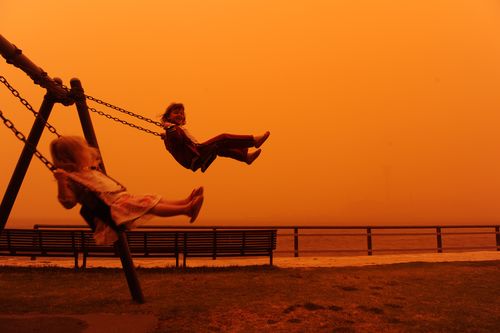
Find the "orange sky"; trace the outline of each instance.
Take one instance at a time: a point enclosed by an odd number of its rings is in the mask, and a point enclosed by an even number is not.
[[[194,186],[205,185],[206,203],[197,223],[201,225],[224,224],[326,224],[335,225],[358,224],[498,223],[500,188],[500,108],[500,2],[492,0],[444,0],[422,1],[371,0],[181,1],[19,1],[0,1],[0,34],[23,50],[24,54],[54,77],[61,77],[66,85],[73,76],[81,79],[86,93],[150,118],[157,118],[171,101],[185,103],[189,129],[200,141],[223,132],[258,134],[269,129],[272,133],[259,158],[251,167],[220,157],[205,174],[189,172],[175,162],[158,138],[93,115],[93,122],[109,174],[123,182],[134,193],[158,192],[172,199],[187,195]],[[82,223],[77,209],[67,211],[56,201],[56,185],[51,175],[38,160],[33,160],[8,222],[8,227],[29,226],[35,221]],[[0,129],[0,153],[3,158],[0,185],[2,197],[23,147],[4,125]],[[24,73],[0,60],[0,72],[38,110],[44,94]],[[0,109],[22,130],[28,133],[34,119],[5,88],[0,87]],[[75,107],[56,106],[49,121],[63,134],[81,134]],[[38,148],[47,154],[52,135],[46,131]],[[181,224],[188,222],[182,217],[151,222]]]

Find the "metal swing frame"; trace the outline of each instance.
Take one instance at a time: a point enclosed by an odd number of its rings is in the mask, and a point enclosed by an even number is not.
[[[75,104],[84,135],[89,145],[99,149],[96,135],[93,127],[81,82],[75,78],[70,81],[71,89],[63,88],[61,79],[53,79],[41,68],[37,66],[29,59],[16,46],[0,35],[0,54],[6,59],[7,63],[11,64],[25,72],[34,82],[47,90],[33,125],[27,139],[0,205],[0,234],[4,229],[33,156],[48,119],[56,102],[67,106]],[[142,291],[132,259],[126,235],[124,230],[117,229],[118,239],[115,244],[120,257],[123,269],[133,301],[144,304],[144,297]],[[97,201],[90,198],[88,205],[83,205],[79,213],[91,227],[95,218],[110,215],[102,211],[105,207]],[[102,171],[106,173],[104,163],[100,162]],[[109,216],[106,222],[114,224]]]

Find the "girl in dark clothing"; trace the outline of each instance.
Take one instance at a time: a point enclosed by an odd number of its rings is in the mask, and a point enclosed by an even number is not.
[[[195,171],[199,169],[203,172],[207,169],[217,156],[226,157],[250,164],[260,155],[261,151],[260,146],[266,141],[270,134],[269,130],[260,136],[246,135],[222,134],[199,144],[196,139],[192,137],[185,127],[186,121],[183,104],[177,103],[171,103],[167,108],[161,119],[164,123],[164,127],[166,131],[163,137],[166,148],[179,163],[186,168]],[[249,148],[253,147],[258,148],[250,153]]]

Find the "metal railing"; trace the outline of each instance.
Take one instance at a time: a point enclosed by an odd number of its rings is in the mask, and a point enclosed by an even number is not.
[[[370,256],[376,253],[382,253],[425,252],[430,251],[440,253],[447,251],[468,251],[491,250],[500,251],[500,225],[430,225],[390,226],[267,226],[142,226],[138,229],[149,229],[204,230],[233,229],[278,229],[278,249],[274,253],[291,254],[296,258],[303,254],[356,253],[365,253]],[[380,240],[395,237],[403,238],[405,237],[422,238],[434,237],[435,247],[417,247],[387,248],[375,246]],[[443,238],[458,236],[477,236],[480,235],[495,235],[491,245],[482,243],[471,246],[443,247]],[[331,248],[333,241],[344,237],[363,238],[367,247],[359,248]],[[328,248],[316,248],[317,243],[313,244],[314,249],[301,249],[301,244],[315,237],[328,237],[332,240],[322,242],[328,244]],[[34,229],[53,228],[88,228],[84,225],[34,224]],[[280,247],[280,239],[291,239],[290,249]]]

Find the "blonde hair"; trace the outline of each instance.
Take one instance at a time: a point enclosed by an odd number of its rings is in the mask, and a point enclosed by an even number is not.
[[[97,149],[88,145],[88,143],[82,137],[76,136],[61,136],[50,143],[50,150],[52,157],[54,166],[70,172],[81,170],[85,168],[98,166],[100,159],[100,155]]]

